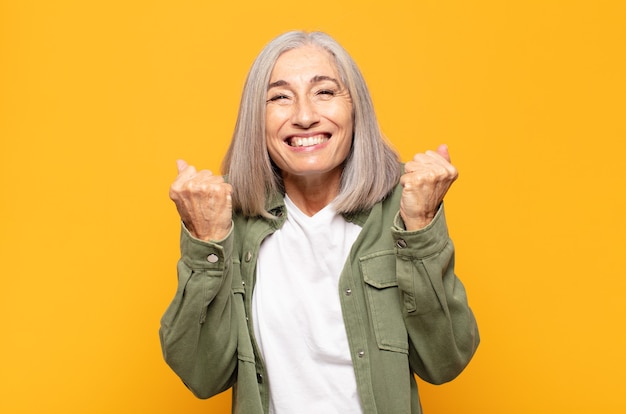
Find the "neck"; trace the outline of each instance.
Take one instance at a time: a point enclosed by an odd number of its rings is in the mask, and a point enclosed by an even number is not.
[[[323,177],[289,176],[283,175],[283,179],[286,193],[294,204],[304,213],[310,216],[314,215],[325,207],[336,198],[339,192],[341,174],[332,173]]]

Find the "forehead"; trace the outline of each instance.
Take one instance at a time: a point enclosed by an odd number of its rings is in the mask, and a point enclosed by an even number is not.
[[[271,74],[270,81],[272,81],[302,76],[308,77],[323,75],[338,77],[338,70],[333,56],[326,50],[320,47],[312,45],[306,45],[285,52],[280,55],[275,64]]]

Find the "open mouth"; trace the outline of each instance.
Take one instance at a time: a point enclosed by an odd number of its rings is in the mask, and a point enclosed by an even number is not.
[[[305,137],[295,136],[289,137],[286,141],[287,144],[292,147],[309,147],[321,144],[326,142],[330,140],[330,134],[320,134],[312,136]]]

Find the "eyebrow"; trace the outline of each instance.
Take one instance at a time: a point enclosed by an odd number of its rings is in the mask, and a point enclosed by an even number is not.
[[[310,81],[311,84],[320,83],[318,82],[326,81],[330,81],[336,84],[338,88],[339,87],[342,87],[341,86],[338,80],[329,76],[321,75],[315,75]],[[269,90],[275,87],[278,87],[287,86],[290,84],[286,81],[282,80],[278,80],[269,84],[267,89]]]

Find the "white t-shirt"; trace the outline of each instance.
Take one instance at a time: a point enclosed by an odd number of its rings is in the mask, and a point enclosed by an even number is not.
[[[332,207],[332,203],[311,217],[301,212],[289,198],[284,197],[288,215],[283,227],[267,238],[260,248],[252,307],[255,335],[266,365],[270,391],[270,413],[281,414],[353,414],[362,413],[338,294],[338,280],[352,245],[360,232],[360,227],[343,219]]]

